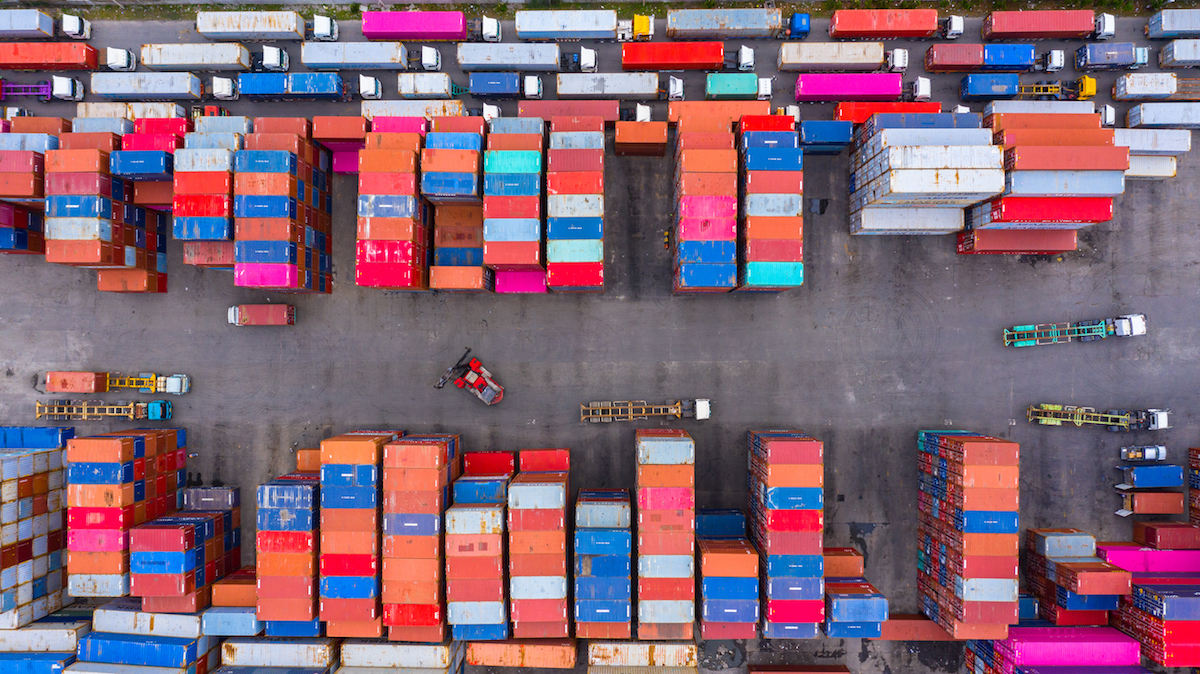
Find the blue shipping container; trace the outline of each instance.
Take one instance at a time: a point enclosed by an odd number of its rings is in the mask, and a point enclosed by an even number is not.
[[[171,180],[173,169],[173,155],[164,151],[115,151],[110,154],[110,170],[113,175],[145,180]]]
[[[297,201],[289,197],[280,195],[234,195],[234,213],[236,218],[283,218],[292,219],[296,218],[297,208]]]
[[[679,263],[737,263],[737,245],[735,241],[679,241],[676,245],[676,258]]]
[[[752,599],[706,599],[701,602],[701,608],[703,620],[711,622],[750,623],[757,622],[759,617],[759,605],[758,598]]]
[[[327,486],[323,485],[320,493],[321,507],[337,509],[369,509],[377,507],[379,500],[379,490],[375,487],[347,487]]]
[[[823,626],[823,630],[828,637],[833,638],[880,638],[882,634],[882,622],[852,622],[832,621],[827,618]]]
[[[759,579],[755,578],[731,577],[716,577],[710,576],[702,578],[701,585],[701,596],[705,599],[728,599],[732,600],[743,599],[757,599],[759,590]]]
[[[800,122],[800,139],[802,146],[817,144],[840,145],[844,147],[852,142],[853,136],[853,123],[849,121],[825,120],[806,120]]]
[[[782,148],[778,149],[768,148],[749,148],[743,152],[744,160],[744,171],[801,171],[803,167],[803,151],[799,148],[794,149]]]
[[[632,569],[632,563],[630,555],[589,555],[576,552],[575,557],[575,577],[592,577],[625,578],[631,577]]]
[[[483,266],[483,248],[437,247],[434,252],[434,265],[441,266]]]
[[[702,509],[697,512],[696,523],[696,534],[698,538],[742,539],[746,538],[746,521],[745,514],[739,509]]]
[[[823,577],[804,577],[772,575],[764,580],[763,587],[767,599],[776,600],[808,600],[823,599],[825,592],[825,581]]]
[[[288,79],[286,73],[238,73],[238,90],[241,95],[249,98],[264,97],[283,97],[288,91]]]
[[[297,259],[297,244],[285,241],[236,241],[235,246],[235,262],[244,263],[282,263],[295,264]]]
[[[374,576],[363,577],[353,576],[323,576],[320,579],[319,589],[321,597],[333,599],[371,599],[377,597],[379,593],[379,580]]]
[[[258,531],[276,531],[309,532],[314,530],[315,515],[314,510],[294,508],[266,508],[259,506],[256,511],[256,523]]]
[[[479,180],[476,174],[468,173],[426,172],[421,174],[421,191],[423,195],[435,197],[439,196],[456,197],[473,197],[479,195]]]
[[[484,220],[483,239],[489,242],[538,242],[541,238],[541,222],[536,218],[489,218]]]
[[[432,132],[425,135],[424,147],[428,149],[448,149],[482,151],[482,136],[477,133],[451,132]]]
[[[335,73],[288,73],[287,78],[287,94],[294,98],[328,100],[338,99],[342,98],[345,92],[343,82],[339,74]]]
[[[230,240],[233,236],[233,218],[194,216],[175,216],[173,220],[172,227],[173,237],[178,240],[194,240],[198,241],[211,240]]]
[[[604,227],[603,218],[597,217],[548,217],[547,222],[547,239],[575,240],[602,239]]]
[[[742,151],[753,148],[794,149],[799,147],[799,135],[793,131],[751,131],[741,134],[741,146]]]
[[[819,578],[823,577],[823,556],[819,555],[766,555],[766,576],[771,577],[810,577]]]
[[[1019,92],[1019,76],[1015,74],[969,74],[962,79],[960,89],[960,98],[965,101],[986,100],[1001,100],[1015,98]]]
[[[324,623],[318,619],[311,621],[264,621],[265,636],[272,637],[314,638],[323,636]]]
[[[192,639],[92,632],[79,639],[77,654],[83,661],[116,664],[184,668],[195,662],[199,654],[207,650],[209,639],[202,637],[198,640]]]
[[[576,555],[630,555],[632,548],[632,536],[630,530],[589,528],[575,530],[574,547]]]
[[[1024,72],[1032,69],[1036,62],[1035,45],[1027,44],[984,44],[984,61],[981,69],[989,71],[1012,72]]]
[[[579,577],[574,579],[574,595],[577,600],[618,600],[629,601],[632,597],[632,580],[628,577]]]
[[[676,284],[682,289],[732,288],[736,285],[737,271],[737,264],[720,264],[684,263],[677,266],[676,273]]]
[[[511,174],[489,173],[484,176],[484,196],[540,196],[542,187],[541,181],[542,177],[540,173]]]
[[[384,514],[383,529],[384,535],[400,535],[437,536],[441,531],[441,517],[435,514],[397,513]]]
[[[477,97],[515,97],[519,95],[521,90],[521,78],[518,73],[508,72],[470,72],[468,88],[471,95]]]
[[[593,622],[616,623],[630,622],[632,615],[630,601],[614,600],[576,600],[575,605],[575,621],[580,622]]]
[[[289,173],[296,176],[297,168],[297,158],[294,153],[283,151],[251,150],[242,150],[234,153],[234,171],[240,173]]]
[[[378,468],[372,464],[322,464],[320,472],[321,486],[378,486]]]

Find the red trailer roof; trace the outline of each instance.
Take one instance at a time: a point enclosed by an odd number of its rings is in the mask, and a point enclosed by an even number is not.
[[[1095,13],[1091,10],[1042,10],[1038,11],[994,11],[985,18],[982,29],[982,35],[985,40],[1056,38],[1075,38],[1088,36],[1095,31]]]
[[[724,46],[722,42],[641,42],[622,44],[622,69],[627,70],[701,70],[718,69],[724,66]]]
[[[829,26],[829,36],[836,38],[887,38],[910,37],[931,37],[937,34],[939,28],[937,10],[929,9],[865,10],[835,10]]]

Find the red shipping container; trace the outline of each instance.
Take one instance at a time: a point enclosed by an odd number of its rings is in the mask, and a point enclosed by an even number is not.
[[[358,173],[359,194],[411,195],[415,196],[417,187],[416,175],[412,173]]]
[[[96,172],[109,174],[109,153],[92,149],[85,149],[81,150],[51,150],[45,154],[45,171],[50,172]]]
[[[409,218],[357,218],[357,238],[361,240],[404,240],[425,243],[428,238],[427,228],[419,222]]]
[[[604,132],[605,119],[601,116],[594,116],[579,115],[575,116],[551,116],[550,121],[550,133],[581,132]]]
[[[447,579],[446,584],[446,600],[453,602],[487,602],[504,601],[504,580],[500,578],[490,578],[488,579]]]
[[[692,640],[694,636],[694,623],[681,624],[677,623],[638,623],[638,640]]]
[[[873,114],[882,113],[939,113],[942,109],[941,103],[937,102],[840,102],[835,111],[835,120],[850,121],[856,124],[861,124],[867,121]]]
[[[188,217],[192,216],[199,217],[233,217],[233,196],[210,194],[201,195],[175,195],[172,201],[172,207],[173,215]]]
[[[446,626],[440,623],[432,626],[389,625],[385,622],[388,627],[388,641],[394,641],[409,642],[442,643],[446,636]],[[385,606],[385,618],[387,614],[387,606]]]
[[[756,131],[795,131],[795,119],[788,115],[748,115],[740,118],[737,129],[741,132]]]
[[[435,132],[466,133],[477,133],[481,135],[485,133],[485,122],[482,117],[460,116],[450,116],[446,117],[434,117],[431,121],[431,130]]]
[[[142,597],[158,596],[165,597],[183,597],[195,591],[195,571],[182,574],[130,574],[130,595]]]
[[[652,510],[637,508],[638,521],[637,528],[638,532],[695,532],[695,510]]]
[[[1019,11],[994,11],[985,17],[981,32],[984,40],[1071,38],[1087,38],[1095,31],[1095,12],[1091,10],[1043,10],[1037,11],[1021,10]]]
[[[524,449],[519,451],[518,459],[520,472],[569,472],[570,466],[570,449]]]
[[[541,217],[540,206],[540,197],[534,196],[485,196],[483,200],[484,218],[514,218],[537,219]]]
[[[133,203],[146,206],[169,206],[172,202],[174,191],[173,181],[139,181],[133,182]],[[127,186],[125,194],[129,195],[129,191]]]
[[[50,194],[59,195],[103,196],[111,198],[112,178],[96,173],[52,173],[45,176],[45,188]]]
[[[546,169],[547,173],[562,172],[595,172],[604,173],[604,149],[552,149],[547,151]]]
[[[257,597],[260,601],[266,599],[316,599],[317,579],[312,576],[260,576],[256,577],[255,581]]]
[[[437,581],[411,581],[385,580],[382,587],[381,600],[385,603],[408,603],[435,604],[442,600],[441,582]]]
[[[514,622],[512,628],[512,635],[514,639],[556,639],[569,637],[569,621],[547,622]]]
[[[575,637],[582,639],[630,639],[632,631],[630,622],[595,623],[575,622]]]
[[[541,242],[485,242],[483,248],[483,258],[484,264],[497,270],[525,270],[541,268],[542,262]]]
[[[934,37],[939,29],[937,9],[907,9],[851,10],[841,9],[834,12],[829,25],[829,35],[833,38],[858,38],[889,39],[909,37],[913,38]]]
[[[689,532],[668,533],[646,532],[639,531],[637,548],[638,554],[653,555],[695,555],[695,537],[693,533]]]
[[[738,194],[738,175],[734,173],[707,173],[685,172],[678,175],[675,184],[676,196],[729,196]]]
[[[747,171],[743,180],[746,194],[803,194],[803,171]]]
[[[507,512],[509,531],[553,531],[564,530],[564,509],[513,509],[509,508]]]
[[[33,173],[40,174],[44,172],[45,162],[42,154],[30,151],[0,151],[0,173]]]
[[[567,263],[549,262],[547,266],[547,285],[553,289],[582,288],[593,288],[601,291],[604,282],[603,273],[604,267],[603,263]]]
[[[393,241],[361,240],[356,242],[356,263],[384,263],[420,265],[425,263],[425,252],[424,248],[409,241]]]
[[[312,139],[319,141],[344,141],[363,140],[369,128],[369,121],[363,117],[341,116],[313,116],[312,121]]]
[[[603,194],[603,172],[584,172],[551,172],[546,175],[547,194],[551,195],[598,194]]]
[[[365,554],[352,555],[348,554],[321,554],[319,560],[321,576],[375,576],[379,571],[378,558],[373,555]]]
[[[1124,171],[1129,168],[1129,152],[1127,147],[1109,146],[1019,146],[1008,148],[1005,152],[1005,169],[1010,170],[1051,170]]]
[[[500,557],[503,552],[503,536],[499,534],[446,534],[445,539],[446,557],[472,557],[476,556],[491,557]]]
[[[255,117],[253,127],[256,135],[263,134],[291,134],[298,135],[304,138],[309,138],[311,134],[311,124],[309,118],[297,117]]]
[[[57,136],[72,131],[72,122],[66,118],[33,116],[18,116],[10,120],[10,133],[32,133],[47,134]],[[23,44],[20,46],[24,48],[33,45]]]
[[[440,558],[442,554],[441,538],[437,536],[396,536],[384,535],[383,540],[383,554],[385,558],[407,559]]]
[[[468,452],[463,455],[463,475],[473,476],[488,475],[510,475],[516,472],[516,453],[509,451],[486,451],[482,452]]]
[[[383,624],[391,626],[427,627],[442,624],[444,610],[441,605],[435,604],[431,605],[421,604],[386,604],[383,608]]]
[[[175,195],[232,195],[234,190],[233,174],[228,172],[179,172],[174,174],[173,189]]]
[[[292,220],[280,218],[236,218],[234,222],[235,228],[235,238],[239,240],[274,241],[290,241],[296,243],[303,243],[305,239],[305,229]]]
[[[104,242],[86,241],[50,240],[45,242],[46,258],[48,262],[72,265],[112,265],[115,261],[114,249],[112,244]]]
[[[59,135],[59,149],[95,149],[110,152],[122,149],[121,144],[121,136],[110,132],[97,132],[93,133],[64,133]]]
[[[0,44],[0,69],[9,70],[52,71],[78,70],[91,71],[98,69],[98,50],[90,45],[77,42],[35,42],[21,41]]]
[[[565,623],[568,619],[568,601],[564,599],[526,599],[518,600],[514,599],[509,602],[512,622],[554,622],[561,621]]]
[[[543,136],[539,134],[488,134],[486,149],[490,151],[543,151]]]
[[[295,598],[264,599],[260,597],[256,604],[256,617],[260,620],[294,621],[307,620],[315,620],[318,616],[317,602],[315,599]]]
[[[695,599],[695,579],[691,578],[637,578],[637,597],[641,600],[665,600],[674,601]]]
[[[129,547],[131,552],[183,552],[195,547],[195,527],[187,524],[178,525],[146,525],[130,530]]]
[[[755,546],[763,555],[822,555],[822,532],[792,532],[768,531],[766,532],[757,532],[754,538]]]
[[[764,600],[766,621],[782,623],[812,623],[823,622],[825,618],[825,600]]]
[[[677,132],[675,153],[677,157],[679,152],[683,150],[735,150],[735,139],[733,133],[725,132]]]
[[[406,263],[356,263],[355,268],[355,283],[359,286],[402,289],[407,288],[425,288],[428,281],[424,266],[418,266]]]
[[[631,42],[622,45],[622,69],[627,71],[636,70],[720,70],[724,65],[725,55],[723,42]]]
[[[823,518],[824,510],[762,510],[759,519],[768,532],[822,532],[824,525]]]
[[[0,173],[0,197],[25,198],[34,198],[41,199],[44,195],[44,181],[42,177],[31,173]]]
[[[316,538],[314,532],[258,531],[256,535],[256,549],[259,554],[266,553],[309,553],[316,552]]]
[[[67,508],[66,516],[67,528],[72,529],[127,529],[133,526],[134,514],[134,506],[128,506],[123,508],[114,507],[110,508],[100,507],[77,507]]]
[[[503,578],[503,572],[502,559],[497,556],[488,557],[478,556],[465,557],[461,556],[447,556],[446,561],[446,579],[472,579]]]
[[[991,217],[993,222],[1015,223],[1020,222],[1066,222],[1097,223],[1113,219],[1113,199],[1100,197],[1081,197],[1067,198],[1045,197],[1010,197],[997,198],[991,202]],[[1060,150],[1067,148],[1054,148]],[[1097,150],[1102,148],[1090,148]]]
[[[747,639],[757,639],[757,623],[732,623],[701,621],[700,626],[702,640]]]
[[[259,132],[245,136],[243,149],[250,150],[283,151],[294,153],[302,165],[311,165],[313,152],[311,142],[295,134],[287,133],[272,133]],[[302,168],[298,166],[298,177]]]
[[[384,491],[384,513],[441,514],[445,507],[443,496],[443,491],[409,491]]]
[[[553,554],[514,554],[509,556],[509,576],[565,576],[567,567],[565,553],[557,553]]]
[[[961,72],[968,72],[980,70],[984,62],[984,48],[982,44],[969,44],[946,43],[932,45],[927,49],[924,61],[926,71],[934,73]]]
[[[122,150],[133,151],[164,151],[172,154],[177,149],[183,147],[183,141],[182,137],[170,134],[150,134],[136,133],[122,135]]]
[[[319,598],[318,603],[319,614],[322,621],[367,621],[374,620],[380,617],[379,599],[341,599]]]
[[[518,104],[518,117],[533,117],[548,119],[558,116],[599,116],[606,122],[616,122],[619,117],[619,101],[615,100],[521,100]]]
[[[142,610],[149,613],[195,613],[208,608],[211,604],[211,586],[207,585],[186,595],[179,597],[147,596],[142,599]]]
[[[957,246],[959,254],[1049,254],[1073,251],[1077,249],[1077,230],[984,230],[965,231],[959,233]]]
[[[134,130],[136,134],[171,134],[181,137],[193,130],[191,117],[176,117],[174,118],[140,118],[134,120]]]
[[[742,248],[744,260],[748,262],[803,262],[803,241],[798,239],[747,239],[743,244]]]

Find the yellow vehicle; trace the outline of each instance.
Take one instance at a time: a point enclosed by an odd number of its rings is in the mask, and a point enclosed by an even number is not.
[[[99,420],[116,418],[130,420],[168,420],[172,418],[172,404],[165,400],[146,402],[108,404],[102,401],[78,400],[52,400],[45,403],[38,401],[35,408],[36,418],[40,420],[57,421],[80,420]]]
[[[649,41],[653,39],[655,15],[634,15],[632,20],[627,19],[617,20],[617,38],[619,42],[636,41]]]
[[[609,401],[580,403],[581,422],[600,423],[604,422],[644,420],[654,417],[693,418],[700,420],[709,419],[711,412],[710,399],[696,399],[679,401],[657,405],[648,404],[644,401]]]
[[[1018,89],[1018,98],[1048,99],[1063,100],[1091,100],[1097,95],[1097,86],[1095,78],[1088,76],[1084,76],[1073,82],[1062,81],[1041,83],[1026,85],[1020,85]]]

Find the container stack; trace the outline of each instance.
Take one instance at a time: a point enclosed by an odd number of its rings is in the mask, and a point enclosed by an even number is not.
[[[1141,642],[1141,655],[1163,667],[1195,667],[1200,665],[1200,612],[1196,598],[1200,591],[1200,529],[1193,525],[1180,522],[1135,522],[1133,531],[1134,545],[1118,550],[1109,549],[1101,552],[1111,561],[1139,558],[1137,563],[1119,562],[1133,573],[1132,597],[1122,597],[1120,609],[1111,622],[1113,626]]]
[[[1186,129],[1114,129],[1114,142],[1116,146],[1129,148],[1130,169],[1126,171],[1126,179],[1162,179],[1175,177],[1177,172],[1178,157],[1188,152],[1191,147],[1191,131]],[[1194,41],[1199,48],[1200,41]]]
[[[0,253],[15,254],[45,254],[45,246],[43,232],[43,212],[26,206],[10,203],[0,202]],[[0,150],[0,169],[8,159],[4,158],[5,153]],[[4,177],[0,175],[0,185],[3,185]]]
[[[638,429],[635,433],[636,465],[638,583],[637,588],[637,638],[643,640],[690,640],[694,636],[696,579],[695,558],[695,443],[685,431],[674,429]]]
[[[1134,515],[1184,515],[1184,496],[1182,492],[1174,490],[1184,487],[1185,483],[1183,466],[1171,464],[1155,462],[1153,463],[1135,463],[1118,465],[1117,469],[1122,471],[1123,479],[1115,487],[1122,500],[1122,507],[1116,511],[1117,516],[1128,517]]]
[[[388,639],[393,641],[440,642],[446,638],[445,581],[443,577],[445,562],[442,534],[442,517],[450,501],[449,485],[461,472],[460,439],[458,435],[411,435],[395,440],[384,446],[383,465],[383,505],[382,586],[383,624],[388,627]]]
[[[158,667],[179,670],[214,671],[220,664],[220,640],[202,635],[201,615],[174,615],[145,612],[136,600],[119,600],[96,610],[93,614],[92,632],[79,639],[75,670],[83,672],[112,671],[129,671],[121,668],[146,667]]]
[[[365,138],[372,125],[366,117],[342,116],[313,116],[312,121],[312,139],[331,152],[330,169],[332,173],[357,173],[359,164],[358,152],[365,148]]]
[[[426,146],[421,153],[421,194],[434,205],[449,204],[482,204],[482,195],[480,174],[482,153],[477,150],[463,150],[428,147],[428,136]],[[463,118],[439,117],[434,119],[433,132],[450,133],[473,133],[483,137],[483,118]]]
[[[1135,674],[1141,670],[1137,641],[1110,627],[1011,627],[1007,639],[992,641],[973,640],[967,642],[966,665],[970,671],[998,671],[1002,672],[1043,671],[1041,667],[1061,667],[1090,672],[1117,671]]]
[[[826,616],[822,629],[826,636],[832,638],[880,638],[882,634],[882,625],[888,618],[888,601],[882,593],[862,577],[851,577],[847,578],[826,578],[825,609]]]
[[[172,156],[177,149],[184,148],[184,136],[193,130],[192,119],[187,117],[171,118],[150,117],[152,118],[135,118],[134,123],[134,132],[125,134],[120,137],[121,145],[117,150],[128,151],[162,152]],[[173,179],[168,177],[167,179],[147,180],[136,180],[132,202],[138,205],[157,210],[173,210]]]
[[[980,115],[968,113],[876,113],[856,130],[851,154],[850,205],[850,234],[942,234],[958,232],[964,227],[964,209],[1005,192],[1002,149],[992,146],[991,132],[981,128]]]
[[[800,148],[800,136],[794,129],[794,118],[782,115],[766,116],[743,116],[738,124],[743,171],[741,178],[741,215],[742,221],[738,289],[745,291],[780,291],[800,286],[803,281],[803,153],[808,150]]]
[[[62,608],[64,583],[65,515],[63,508],[63,447],[74,433],[70,428],[32,428],[0,427],[0,479],[17,487],[0,493],[0,505],[8,515],[4,524],[14,526],[13,539],[7,544],[14,547],[17,559],[10,561],[5,568],[15,568],[21,577],[14,577],[0,593],[0,629],[16,630]],[[22,548],[26,559],[19,563]],[[22,491],[22,484],[30,485]]]
[[[182,501],[178,488],[186,481],[186,432],[182,429],[157,429],[114,433],[71,439],[67,445],[67,550],[68,592],[75,597],[118,597],[128,595],[130,590],[129,530],[145,522],[175,513]]]
[[[739,639],[756,639],[758,634],[759,608],[759,557],[757,552],[745,537],[745,521],[742,517],[740,539],[731,539],[723,535],[715,536],[705,535],[698,520],[696,542],[699,558],[701,601],[700,629],[702,640]]]
[[[130,596],[141,598],[145,609],[152,613],[193,613],[204,610],[211,602],[211,585],[218,570],[216,550],[224,554],[224,519],[216,515],[182,512],[172,516],[158,519],[134,528],[129,535],[130,565]]]
[[[965,431],[921,431],[918,435],[918,459],[919,467],[918,586],[923,612],[955,638],[1001,638],[1018,619],[1018,583],[1015,565],[1019,544],[1018,521],[1019,444]]]
[[[378,638],[383,636],[380,601],[380,510],[381,488],[380,471],[384,445],[399,438],[397,434],[362,431],[337,436],[321,442],[321,520],[319,609],[328,636]]]
[[[1188,453],[1189,460],[1188,469],[1188,522],[1194,525],[1200,525],[1200,448],[1189,448]]]
[[[508,488],[509,578],[510,613],[513,626],[512,636],[516,639],[562,639],[570,636],[570,620],[567,563],[566,505],[569,492],[568,479],[570,467],[569,449],[545,449],[519,451],[519,472],[513,479]]]
[[[800,431],[766,430],[748,432],[748,470],[750,529],[753,542],[762,559],[762,583],[766,596],[762,625],[762,638],[808,639],[817,637],[817,625],[825,619],[823,539],[823,443]]]
[[[320,477],[317,473],[297,471],[258,486],[256,517],[256,618],[263,623],[268,636],[321,636],[322,630],[317,606],[319,512]]]
[[[461,640],[501,640],[509,638],[508,617],[504,571],[506,509],[508,484],[516,470],[515,455],[505,452],[477,452],[464,454],[464,475],[453,482],[453,505],[446,512],[446,533],[447,621],[452,627],[453,638]]]
[[[42,215],[45,193],[45,152],[59,148],[59,139],[56,135],[44,134],[14,134],[0,131],[0,199],[12,205],[13,214],[0,219],[0,251],[11,253],[46,253]],[[20,217],[18,207],[28,214],[24,219]]]
[[[665,156],[668,139],[668,122],[652,122],[619,121],[615,123],[614,154],[618,156]]]
[[[203,511],[221,513],[229,512],[230,526],[225,526],[224,542],[225,554],[218,565],[221,580],[242,568],[241,559],[241,522],[240,487],[193,487],[179,490],[183,496],[183,511]]]
[[[632,635],[632,511],[629,493],[626,489],[608,490],[581,490],[575,506],[574,557],[574,618],[576,637],[592,639],[629,639]]]
[[[1130,595],[1132,578],[1130,573],[1096,557],[1096,540],[1090,535],[1077,529],[1028,529],[1026,533],[1025,571],[1027,588],[1038,601],[1040,617],[1058,626],[1109,625],[1110,612],[1118,609],[1122,596]]]
[[[355,275],[356,285],[399,290],[427,290],[429,286],[429,213],[417,192],[417,156],[421,151],[422,135],[418,133],[372,132],[364,135],[366,149],[356,150],[358,181],[358,239],[356,243]]]
[[[483,262],[496,271],[496,291],[508,293],[540,293],[546,290],[544,265],[541,258],[543,232],[542,203],[543,186],[542,159],[543,120],[539,118],[497,118],[491,122],[491,132],[488,136],[488,149],[484,155],[483,240]],[[475,265],[473,257],[467,260]]]
[[[244,149],[234,154],[235,286],[291,291],[331,292],[331,208],[328,152],[311,142],[310,122],[302,118],[254,118],[255,133],[245,136]]]
[[[184,136],[184,147],[175,151],[174,197],[172,209],[174,238],[184,241],[184,262],[206,268],[233,270],[235,257],[234,230],[234,191],[233,154],[243,149],[244,136],[252,131],[252,120],[245,117],[204,116],[197,119],[195,131]]]
[[[11,630],[6,630],[0,650],[0,665],[5,671],[28,672],[35,674],[60,672],[75,661],[79,639],[91,631],[91,620],[90,611],[74,615],[61,611],[54,615],[54,622],[46,621]]]
[[[604,174],[603,157],[605,146],[604,121],[599,117],[554,117],[551,121],[547,183],[546,269],[549,287],[558,292],[602,292],[604,276]]]
[[[482,205],[466,204],[443,204],[434,207],[434,266],[430,268],[430,287],[437,290],[463,292],[486,292],[494,289],[495,279],[494,271],[482,265],[483,253],[483,216]],[[480,264],[448,264],[452,262],[470,262],[478,259]]]
[[[800,144],[806,154],[821,155],[838,155],[853,143],[854,128],[853,122],[844,120],[804,120],[799,123],[800,135]]]
[[[993,113],[983,120],[994,135],[993,141],[1003,148],[1007,182],[1004,194],[968,209],[967,220],[971,234],[961,233],[964,245],[972,233],[977,239],[981,232],[995,230],[1020,230],[1030,232],[1019,237],[1028,241],[1020,252],[1058,252],[1074,237],[1041,233],[1077,230],[1113,218],[1113,197],[1123,194],[1125,173],[1130,167],[1129,148],[1114,145],[1114,130],[1101,128],[1099,114],[1065,114]]]
[[[724,118],[689,116],[680,118],[676,128],[675,184],[676,200],[674,219],[675,230],[673,239],[674,275],[673,288],[675,292],[728,292],[737,285],[737,265],[738,157],[734,136]]]

